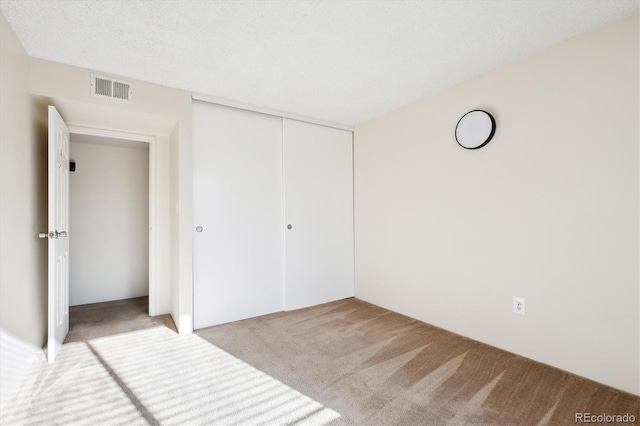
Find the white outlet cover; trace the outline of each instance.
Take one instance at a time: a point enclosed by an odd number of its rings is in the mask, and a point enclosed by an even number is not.
[[[525,299],[521,297],[518,297],[514,296],[513,299],[513,312],[517,314],[524,315],[525,315]]]

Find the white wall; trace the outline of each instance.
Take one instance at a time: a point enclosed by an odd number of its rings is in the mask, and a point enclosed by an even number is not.
[[[39,115],[35,104],[29,95],[28,88],[29,58],[4,16],[0,14],[0,320],[0,326],[17,336],[39,346],[44,345],[47,325],[47,280],[46,276],[47,244],[45,240],[38,240],[37,233],[47,229],[46,126],[46,113]]]
[[[582,35],[522,61],[478,77],[449,90],[355,127],[356,297],[455,332],[639,395],[639,208],[639,36],[638,15],[592,33]],[[498,122],[495,137],[487,146],[474,152],[457,146],[453,131],[458,120],[466,111],[479,108],[491,112]],[[512,314],[512,296],[526,297],[526,317]]]
[[[142,142],[120,142],[117,146],[105,144],[108,140],[72,135],[70,146],[71,160],[76,162],[76,171],[70,174],[70,291],[69,296],[71,306],[145,296],[149,294],[149,144]]]

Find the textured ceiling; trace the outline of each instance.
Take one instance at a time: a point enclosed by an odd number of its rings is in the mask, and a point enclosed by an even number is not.
[[[640,3],[636,1],[599,0],[595,1],[363,1],[120,1],[0,0],[0,8],[31,56],[166,85],[253,105],[350,125],[357,124],[573,37],[638,12]]]

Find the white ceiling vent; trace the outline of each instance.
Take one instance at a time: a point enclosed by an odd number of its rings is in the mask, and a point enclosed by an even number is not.
[[[128,103],[132,103],[132,97],[133,93],[132,88],[132,82],[121,80],[94,74],[91,74],[91,97],[106,98]]]

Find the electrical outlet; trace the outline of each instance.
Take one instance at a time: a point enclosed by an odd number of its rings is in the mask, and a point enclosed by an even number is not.
[[[521,297],[518,297],[514,296],[513,299],[513,312],[517,314],[524,315],[525,315],[525,299]]]

